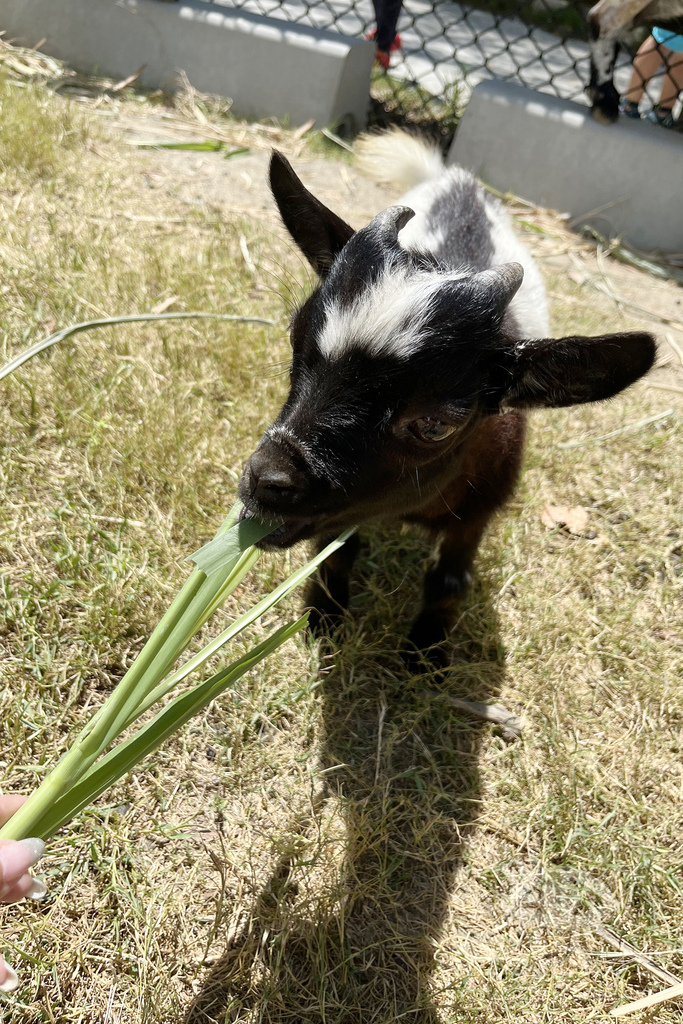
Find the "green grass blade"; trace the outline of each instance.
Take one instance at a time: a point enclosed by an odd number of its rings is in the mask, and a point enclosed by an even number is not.
[[[245,533],[235,521],[241,509],[238,503],[218,532],[232,534],[238,541],[234,547],[232,560],[209,578],[200,570],[195,569],[131,667],[104,704],[81,732],[75,742],[43,782],[0,831],[0,838],[19,838],[32,834],[33,823],[54,800],[77,782],[106,748],[122,733],[128,723],[140,715],[139,706],[170,670],[198,630],[205,623],[221,601],[234,589],[259,556],[258,550],[251,547],[242,552],[239,547],[239,537],[243,543],[258,537],[259,528],[253,519],[251,529]],[[273,527],[265,523],[260,526],[261,536],[265,536]]]
[[[230,149],[228,144],[219,140],[205,140],[201,142],[187,142],[135,141],[130,143],[137,148],[150,149],[161,149],[204,152],[222,152],[225,159],[248,154],[251,150],[247,147],[242,147]]]
[[[125,727],[131,725],[133,721],[174,688],[192,672],[203,664],[222,647],[247,627],[255,622],[267,611],[277,604],[310,575],[330,554],[339,549],[354,532],[356,528],[350,528],[327,546],[305,565],[292,574],[269,594],[241,616],[196,654],[190,658],[174,673],[163,680],[138,706],[134,715],[126,722]]]
[[[170,669],[195,634],[208,620],[219,605],[237,586],[259,557],[259,552],[251,545],[271,531],[272,526],[257,520],[250,520],[250,530],[244,530],[241,523],[234,522],[241,510],[241,503],[237,503],[216,535],[231,538],[230,559],[225,562],[221,572],[214,574],[210,580],[199,570],[194,571],[152,634],[149,640],[115,690],[79,736],[80,741],[96,732],[100,750],[107,747],[122,730],[130,717],[131,711]]]
[[[177,313],[139,314],[101,319],[84,322],[63,329],[44,338],[17,355],[0,368],[0,381],[39,353],[71,336],[84,331],[106,326],[128,323],[171,320],[204,319],[249,323],[258,323],[272,326],[276,326],[278,322],[265,318],[203,312],[175,312]]]
[[[220,604],[237,586],[255,563],[260,553],[252,544],[272,531],[272,525],[252,518],[249,530],[245,530],[242,523],[236,523],[221,534],[233,540],[230,560],[208,578],[200,569],[193,572],[190,581],[199,575],[199,586],[188,591],[189,601],[183,597],[185,588],[171,606],[160,626],[169,618],[169,627],[157,638],[158,627],[134,663],[105,703],[105,710],[87,736],[88,757],[96,749],[95,757],[110,745],[126,727],[127,723],[140,715],[139,709],[150,691],[165,677],[197,632],[208,620]],[[135,672],[139,661],[142,667]]]
[[[95,765],[88,772],[70,791],[46,809],[44,816],[35,822],[33,835],[48,839],[58,829],[158,747],[170,736],[247,672],[303,628],[307,620],[307,615],[296,621],[279,628],[268,638],[237,661],[220,670],[207,680],[174,699],[145,726],[129,739],[119,744]]]
[[[150,141],[133,141],[132,145],[137,148],[150,149],[168,149],[185,151],[216,152],[221,150],[225,144],[219,140],[205,140],[201,142],[172,142]]]
[[[266,523],[262,519],[248,518],[239,522],[229,530],[218,534],[208,543],[188,557],[208,577],[227,564],[234,565],[241,552],[253,545],[275,529],[277,524],[273,523],[265,530]]]
[[[55,800],[77,782],[99,755],[112,728],[122,715],[127,717],[135,696],[147,672],[152,672],[154,664],[173,635],[184,612],[190,606],[207,578],[199,570],[195,570],[158,625],[137,659],[104,704],[89,721],[76,740],[45,779],[0,831],[0,839],[19,839],[33,834],[33,824]],[[155,674],[154,683],[160,678]]]

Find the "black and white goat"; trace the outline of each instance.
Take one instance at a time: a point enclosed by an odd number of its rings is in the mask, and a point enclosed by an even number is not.
[[[587,12],[592,39],[591,44],[590,77],[588,93],[592,106],[592,117],[604,124],[611,124],[617,120],[619,112],[619,96],[613,81],[615,63],[620,47],[620,38],[626,33],[640,26],[668,28],[677,33],[683,32],[683,0],[601,0]]]
[[[391,176],[419,182],[398,205],[388,208],[357,232],[308,192],[284,157],[275,152],[270,166],[270,185],[287,229],[322,280],[292,318],[290,390],[284,406],[245,467],[239,489],[247,514],[282,518],[282,525],[262,546],[283,549],[310,537],[324,543],[347,527],[378,519],[392,519],[419,525],[437,541],[437,562],[425,579],[423,605],[409,638],[422,651],[441,643],[454,623],[459,598],[468,588],[474,555],[490,517],[512,494],[520,469],[525,433],[524,408],[562,406],[610,398],[645,374],[655,359],[655,341],[647,332],[548,340],[546,296],[540,274],[514,232],[503,207],[462,168],[445,169],[439,154],[409,136],[399,133],[379,138],[380,158],[391,167]],[[348,602],[348,576],[359,544],[356,535],[329,561],[308,594],[314,625],[323,617],[335,618]]]

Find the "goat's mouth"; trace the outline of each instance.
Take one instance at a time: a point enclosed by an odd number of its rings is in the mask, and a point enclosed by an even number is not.
[[[257,546],[264,550],[274,550],[288,548],[301,541],[311,538],[316,531],[315,520],[308,518],[294,518],[286,520],[272,532],[262,539]]]
[[[257,543],[257,547],[263,550],[275,550],[288,548],[301,541],[311,538],[316,533],[316,520],[310,517],[298,517],[285,519],[269,534]],[[241,520],[257,515],[261,516],[266,519],[273,519],[272,514],[260,513],[255,510],[244,507],[240,516]]]

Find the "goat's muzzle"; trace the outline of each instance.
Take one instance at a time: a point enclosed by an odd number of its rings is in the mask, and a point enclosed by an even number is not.
[[[246,464],[240,486],[242,500],[257,505],[264,513],[279,516],[285,516],[297,511],[308,490],[308,479],[306,473],[295,466],[287,451],[267,438],[257,449]]]
[[[267,437],[248,461],[244,469],[239,487],[240,497],[245,507],[243,516],[256,515],[262,518],[271,518],[282,522],[279,527],[258,545],[264,549],[285,548],[316,534],[316,518],[310,515],[310,481],[308,475],[293,462],[287,451]]]

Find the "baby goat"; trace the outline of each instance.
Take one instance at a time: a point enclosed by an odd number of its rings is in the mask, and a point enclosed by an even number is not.
[[[284,520],[262,545],[270,549],[285,548],[313,536],[323,545],[345,528],[371,520],[391,518],[419,525],[437,541],[437,562],[425,578],[423,605],[410,634],[411,643],[440,661],[440,645],[454,623],[459,599],[468,588],[474,556],[490,517],[511,495],[520,471],[525,431],[524,408],[568,405],[611,398],[650,370],[656,353],[653,336],[638,332],[548,340],[546,297],[540,274],[514,232],[502,206],[462,168],[446,170],[439,155],[412,137],[395,133],[379,141],[380,155],[395,168],[392,177],[421,183],[357,232],[308,192],[282,154],[273,153],[269,183],[286,227],[319,276],[321,283],[291,318],[292,361],[288,399],[244,469],[239,489],[246,513]],[[334,619],[348,603],[348,577],[359,545],[356,534],[328,562],[307,595],[314,629],[325,618]]]

